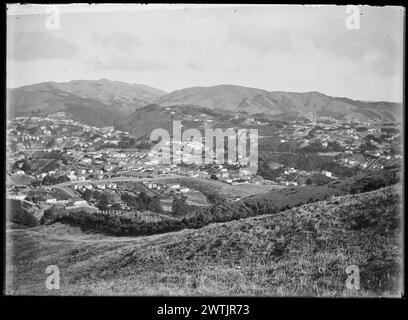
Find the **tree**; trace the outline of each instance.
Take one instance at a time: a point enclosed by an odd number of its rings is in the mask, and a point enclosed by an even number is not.
[[[186,197],[182,195],[179,197],[174,197],[172,203],[172,213],[177,216],[181,216],[186,215],[189,211],[190,207],[189,206],[186,202]]]
[[[121,210],[122,209],[120,204],[119,203],[115,203],[112,205],[112,209],[117,210]]]
[[[103,211],[108,209],[109,202],[108,197],[105,193],[102,193],[98,202],[96,206],[101,210]]]
[[[18,169],[20,169],[26,172],[31,170],[31,169],[27,160],[25,159],[17,161],[13,164],[13,170]]]
[[[87,189],[86,189],[84,193],[83,194],[83,199],[89,202],[91,200],[92,196],[92,191],[91,191]]]

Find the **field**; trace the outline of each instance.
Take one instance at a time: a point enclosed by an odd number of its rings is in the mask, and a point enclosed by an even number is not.
[[[261,193],[267,192],[274,189],[283,188],[283,186],[277,185],[258,185],[250,184],[246,183],[238,185],[232,185],[221,181],[215,180],[195,178],[185,177],[179,177],[175,178],[167,179],[164,180],[158,179],[154,181],[159,182],[164,182],[169,183],[180,184],[181,186],[191,188],[199,191],[205,194],[217,193],[220,196],[228,200],[233,200],[237,198],[241,198]]]
[[[8,255],[6,270],[8,277],[7,294],[130,295],[201,295],[322,296],[401,296],[401,286],[400,282],[402,257],[401,246],[401,189],[396,185],[361,194],[336,197],[305,205],[282,212],[223,223],[214,223],[197,230],[187,229],[175,232],[142,237],[120,237],[104,236],[92,230],[85,232],[79,228],[59,223],[22,230],[7,231]],[[45,268],[49,265],[57,265],[61,273],[61,289],[56,291],[48,291],[45,287]],[[345,289],[346,269],[350,264],[360,267],[360,290]]]
[[[18,175],[12,174],[14,175],[7,175],[6,182],[6,184],[11,186],[18,185],[27,185],[31,183],[34,179],[33,177],[26,175]]]

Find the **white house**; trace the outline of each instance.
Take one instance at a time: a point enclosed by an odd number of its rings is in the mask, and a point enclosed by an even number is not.
[[[79,200],[77,201],[76,201],[73,203],[75,207],[76,206],[86,205],[88,204],[87,201],[83,200]]]
[[[332,177],[332,173],[328,171],[324,170],[321,172],[321,173],[327,177],[331,177],[330,178]]]
[[[26,197],[26,195],[22,194],[19,194],[15,195],[7,195],[7,199],[20,200],[24,200]]]

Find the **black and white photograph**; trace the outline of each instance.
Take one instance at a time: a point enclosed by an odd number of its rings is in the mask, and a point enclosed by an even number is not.
[[[5,169],[5,251],[4,296],[260,297],[357,298],[404,298],[404,61],[405,7],[395,6],[341,5],[189,4],[28,4],[8,3],[6,9]],[[205,315],[251,315],[250,305],[217,305],[217,300],[198,312]],[[164,304],[154,314],[190,317],[197,311],[188,306]]]

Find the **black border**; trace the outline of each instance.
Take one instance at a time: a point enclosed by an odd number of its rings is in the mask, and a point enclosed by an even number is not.
[[[394,312],[398,312],[406,301],[406,296],[399,298],[301,298],[215,297],[91,297],[25,296],[4,296],[5,265],[5,232],[3,234],[2,267],[3,275],[2,279],[3,287],[0,303],[16,315],[26,312],[31,316],[37,313],[42,316],[58,317],[62,315],[67,316],[81,316],[86,308],[92,316],[100,315],[108,315],[110,310],[117,318],[124,312],[129,316],[136,319],[181,319],[185,317],[171,317],[157,316],[155,312],[159,306],[168,305],[191,306],[198,309],[202,304],[249,304],[251,312],[248,316],[233,317],[215,316],[201,317],[199,313],[192,313],[188,319],[229,319],[233,318],[252,319],[262,319],[280,317],[290,317],[300,312],[302,316],[323,316],[325,319],[334,315],[340,317],[380,315],[383,310],[388,317]],[[6,125],[7,121],[6,112],[6,50],[2,60],[4,73],[2,79],[4,83],[2,93],[3,106],[2,110],[3,114],[2,138],[1,142],[5,144]],[[379,1],[374,3],[364,3],[378,6],[391,5],[397,5],[406,8],[403,1]],[[2,41],[6,44],[6,28],[7,22],[6,5],[4,5],[2,24],[4,31]],[[3,152],[3,169],[2,174],[3,182],[1,188],[5,188],[5,152]],[[321,1],[315,4],[353,4],[349,2],[338,1],[328,2]],[[406,114],[404,109],[404,161],[406,161],[405,154],[405,132]],[[328,313],[320,307],[325,304],[332,307]],[[43,1],[32,1],[28,3],[53,4],[53,2]],[[1,192],[5,214],[5,190]],[[5,231],[5,215],[1,214],[1,222]],[[56,305],[61,307],[55,314],[51,307]],[[405,81],[405,39],[404,39],[404,85]],[[242,4],[238,2],[211,2],[215,3]],[[406,37],[406,24],[404,24],[404,33]],[[113,3],[108,1],[101,1],[100,3]],[[404,256],[406,249],[404,236]],[[59,4],[71,2],[58,1]],[[405,102],[405,85],[404,87],[404,104]],[[404,228],[407,222],[404,218]],[[403,186],[405,195],[405,182]],[[10,4],[19,2],[7,2]],[[86,2],[74,2],[78,3],[88,3]],[[283,311],[282,316],[279,311]]]

